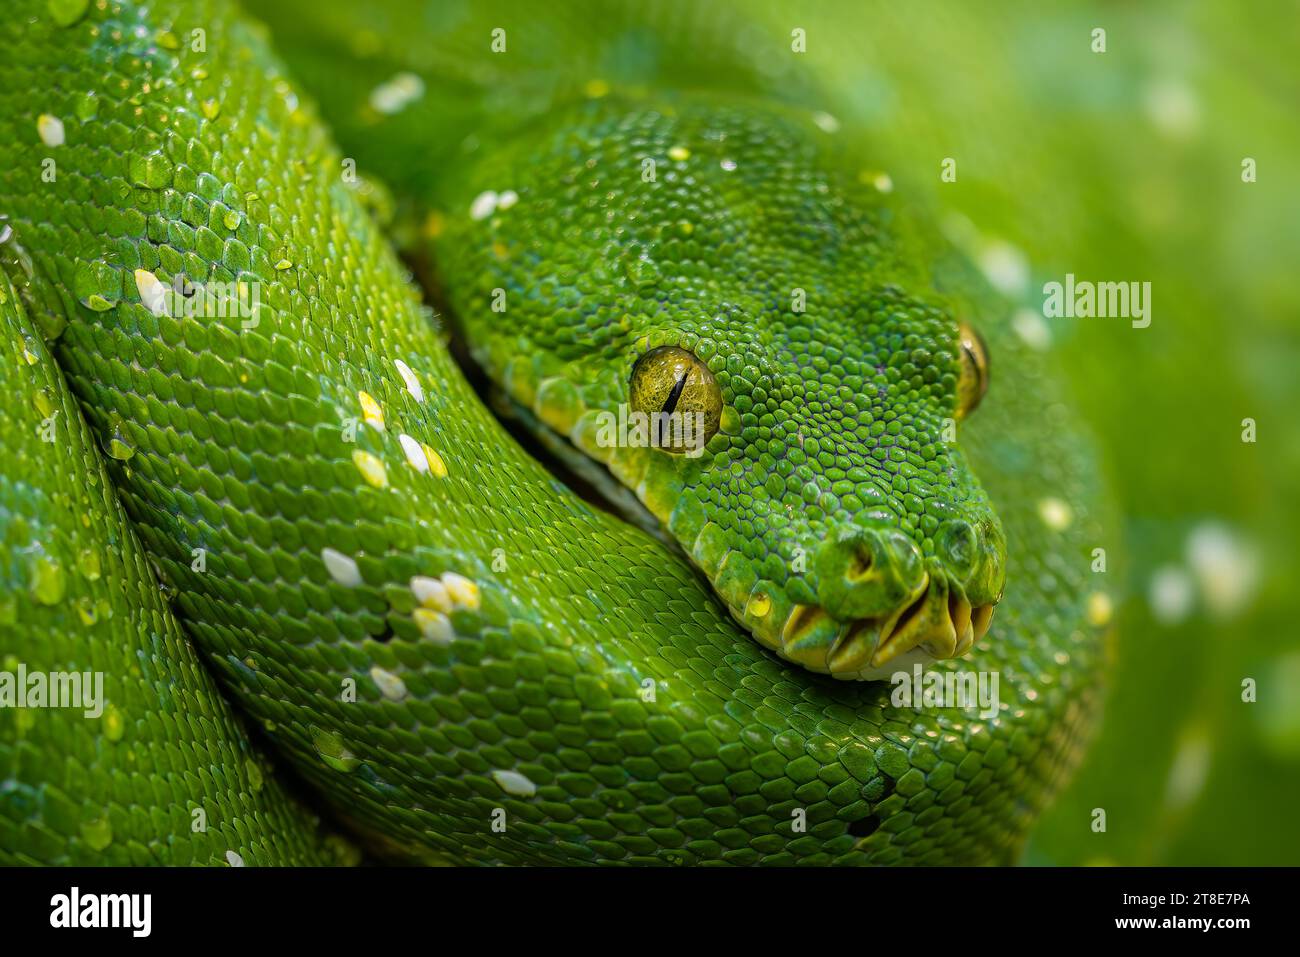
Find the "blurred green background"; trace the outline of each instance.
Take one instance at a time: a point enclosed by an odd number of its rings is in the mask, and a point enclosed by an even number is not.
[[[827,111],[862,152],[864,169],[879,169],[937,215],[1007,296],[1022,336],[1050,352],[1101,449],[1122,519],[1105,546],[1117,621],[1116,655],[1103,722],[1081,770],[1038,826],[1024,858],[1030,864],[1300,864],[1300,649],[1296,637],[1300,480],[1300,281],[1300,10],[1295,3],[1005,3],[921,2],[553,3],[386,0],[362,4],[275,0],[251,4],[362,170],[378,170],[400,193],[427,190],[443,156],[472,147],[476,133],[591,80],[738,89]],[[1082,280],[1151,282],[1152,323],[1137,330],[1124,319],[1044,318],[1043,285],[1068,273]],[[416,103],[396,117],[377,117],[370,97],[377,87],[408,70],[424,80]],[[488,32],[499,25],[512,37],[512,57],[485,57]],[[805,30],[806,54],[790,55],[791,30]],[[939,179],[944,158],[956,160],[956,182]],[[1095,807],[1106,810],[1106,832],[1091,830]],[[1243,442],[1243,419],[1255,420],[1256,442]],[[1256,182],[1242,181],[1246,159],[1254,160]],[[1245,680],[1254,681],[1256,702],[1242,701]]]

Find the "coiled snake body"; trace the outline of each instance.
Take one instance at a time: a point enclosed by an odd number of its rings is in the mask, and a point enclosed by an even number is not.
[[[839,864],[1009,861],[1077,753],[1100,696],[1101,633],[1087,579],[1100,500],[1090,458],[1043,365],[965,266],[887,195],[854,179],[818,118],[725,97],[587,88],[579,101],[485,131],[481,145],[434,170],[428,193],[399,193],[471,354],[537,435],[658,532],[659,539],[572,493],[507,434],[469,385],[376,222],[380,194],[356,182],[310,102],[270,53],[271,40],[226,3],[20,2],[0,27],[7,63],[0,89],[1,290],[0,647],[5,673],[100,672],[105,710],[0,708],[0,862],[314,864],[351,855],[280,782],[293,775],[379,857],[473,863]],[[602,413],[674,410],[699,412],[709,437],[700,455],[596,439]],[[996,711],[893,700],[889,676],[916,663],[938,674],[998,676]],[[969,422],[968,343],[958,321],[978,326],[997,371],[987,398]]]

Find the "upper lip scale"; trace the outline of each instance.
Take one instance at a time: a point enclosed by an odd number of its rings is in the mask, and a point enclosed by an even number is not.
[[[892,636],[900,620],[919,601],[923,600],[929,588],[930,576],[927,572],[916,591],[915,596],[905,603],[900,603],[899,607],[887,618],[883,620],[877,630],[876,642],[869,661],[875,665],[876,657]],[[828,664],[832,660],[836,652],[847,639],[864,622],[876,621],[880,619],[862,618],[845,624],[826,654]]]
[[[911,602],[904,605],[881,623],[877,629],[876,640],[869,661],[872,667],[878,667],[885,663],[877,658],[898,631],[901,619],[923,599],[927,591],[929,583],[928,576],[918,591],[918,597]],[[984,625],[981,629],[974,614],[964,629],[957,633],[957,623],[950,615],[948,620],[953,626],[956,641],[952,655],[944,657],[958,658],[964,656],[987,631],[988,618],[984,618]],[[828,664],[850,636],[861,631],[863,624],[879,620],[870,618],[855,620],[844,625],[826,655]],[[990,606],[978,606],[975,611]]]

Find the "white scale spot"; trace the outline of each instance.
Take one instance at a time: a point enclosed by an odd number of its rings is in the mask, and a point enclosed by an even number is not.
[[[417,402],[423,403],[424,399],[424,393],[419,381],[415,374],[402,360],[398,359],[394,363],[405,384],[408,391]]]
[[[421,443],[406,434],[400,434],[399,439],[409,464],[419,472],[426,473],[430,472],[430,465]]]
[[[518,201],[518,196],[516,192],[512,190],[507,190],[498,195],[496,206],[497,210],[502,211],[507,210],[514,206]]]
[[[233,850],[229,850],[225,852],[225,857],[228,863],[232,867],[244,867],[245,864],[241,856]]]
[[[65,134],[63,122],[57,117],[47,114],[41,114],[37,120],[37,130],[43,144],[49,147],[55,147],[63,145],[65,141]]]
[[[404,683],[400,677],[376,665],[370,669],[369,674],[384,697],[393,701],[399,701],[406,697],[408,692]]]
[[[152,272],[142,269],[138,269],[133,272],[135,280],[142,302],[154,316],[161,316],[167,313],[167,288]]]
[[[362,584],[362,578],[357,564],[354,559],[332,548],[326,547],[321,552],[322,559],[330,575],[336,583],[349,587],[356,587]]]
[[[410,588],[417,601],[424,607],[443,612],[452,611],[453,604],[446,588],[439,579],[425,576],[415,576],[410,581]]]
[[[412,612],[412,618],[424,637],[428,640],[441,645],[447,645],[457,636],[447,614],[458,609],[477,610],[481,604],[480,590],[477,584],[465,577],[452,572],[446,572],[438,579],[426,576],[415,576],[410,581],[411,591],[421,606]]]
[[[515,771],[494,770],[491,775],[498,785],[507,793],[515,796],[528,797],[535,795],[537,789],[535,784],[527,777]]]

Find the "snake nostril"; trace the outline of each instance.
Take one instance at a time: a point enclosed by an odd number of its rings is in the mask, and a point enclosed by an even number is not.
[[[903,531],[885,527],[873,528],[852,527],[837,530],[826,538],[815,554],[813,565],[818,600],[833,617],[841,621],[886,616],[911,601],[926,575],[919,546]]]
[[[850,580],[857,581],[869,574],[874,566],[875,557],[870,548],[865,542],[857,542],[851,552],[845,574]]]

